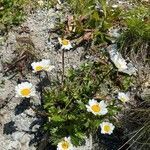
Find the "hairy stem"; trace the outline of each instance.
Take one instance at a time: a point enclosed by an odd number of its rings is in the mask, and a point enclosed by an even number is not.
[[[64,86],[64,49],[62,49],[62,86]]]

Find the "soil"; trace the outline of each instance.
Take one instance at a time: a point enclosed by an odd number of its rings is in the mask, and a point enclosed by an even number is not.
[[[46,74],[41,74],[39,80],[39,75],[32,73],[31,67],[30,65],[33,61],[43,59],[50,59],[51,63],[56,67],[52,72],[48,73],[49,77],[53,79],[60,78],[61,71],[62,65],[62,52],[59,45],[58,38],[60,36],[59,33],[51,33],[50,31],[54,29],[55,25],[60,21],[58,20],[64,21],[64,14],[58,9],[51,8],[50,10],[44,9],[40,9],[28,15],[26,21],[19,26],[18,27],[14,27],[9,31],[7,35],[0,37],[0,146],[1,144],[0,150],[51,150],[56,148],[51,146],[47,141],[47,134],[41,130],[46,119],[42,116],[36,113],[32,108],[32,107],[36,108],[40,111],[44,112],[44,111],[41,105],[41,101],[40,90],[41,86],[50,86],[50,82],[47,82],[46,78]],[[94,138],[90,137],[89,139],[86,139],[86,145],[72,149],[75,150],[116,150],[128,139],[122,139],[121,133],[123,134],[122,130],[118,129],[112,137],[98,135],[96,142]],[[91,56],[86,56],[86,59],[83,59],[83,54],[85,53],[86,49],[82,46],[75,49],[76,50],[65,51],[65,70],[70,67],[76,68],[83,62],[95,59],[90,57]],[[36,97],[32,99],[26,99],[16,98],[14,89],[17,84],[22,81],[28,81],[35,85],[38,91]],[[125,3],[125,1],[117,1],[117,4],[122,5],[130,5]],[[101,141],[105,146],[103,146],[97,141]],[[112,141],[108,143],[107,141]],[[28,55],[32,54],[32,56]]]

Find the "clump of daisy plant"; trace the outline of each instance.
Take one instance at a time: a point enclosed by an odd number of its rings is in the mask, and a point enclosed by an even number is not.
[[[57,150],[72,150],[73,146],[71,142],[71,141],[70,137],[64,137],[62,141],[59,142],[57,146]]]
[[[34,85],[30,84],[32,83],[27,82],[23,82],[19,84],[15,87],[16,95],[16,97],[19,97],[28,98],[36,95],[36,91]]]
[[[53,145],[60,145],[60,140],[69,135],[71,139],[72,145],[76,146],[81,145],[85,142],[85,138],[96,133],[96,131],[99,131],[100,125],[107,120],[115,124],[115,116],[120,110],[120,106],[117,101],[112,94],[112,97],[108,88],[103,89],[104,85],[106,88],[109,85],[112,90],[116,91],[116,87],[115,89],[114,86],[109,84],[117,82],[111,78],[114,74],[114,71],[112,70],[112,66],[106,66],[100,62],[95,62],[91,63],[88,63],[82,64],[79,68],[75,69],[70,69],[64,79],[64,84],[62,87],[60,82],[56,84],[58,86],[51,87],[51,89],[45,91],[44,97],[45,103],[44,107],[48,115],[49,121],[45,125],[45,130],[49,132],[51,140]],[[106,132],[104,133],[111,134],[113,131],[114,127],[109,124],[102,130]],[[108,98],[107,95],[111,95]]]

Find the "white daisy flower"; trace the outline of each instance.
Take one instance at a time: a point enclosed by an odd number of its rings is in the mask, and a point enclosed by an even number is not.
[[[65,39],[58,38],[59,43],[63,46],[60,48],[65,49],[67,49],[68,50],[72,48],[72,46],[69,40]]]
[[[117,45],[115,44],[112,45],[107,48],[108,54],[109,52],[110,58],[111,60],[118,69],[119,72],[121,72],[125,73],[129,75],[136,75],[137,70],[135,66],[133,65],[131,61],[128,63],[127,63],[120,53],[117,51]]]
[[[122,58],[118,56],[120,55],[115,55],[112,59],[113,62],[118,69],[118,71],[123,71],[127,69],[128,68],[127,65],[126,61]]]
[[[49,72],[56,67],[52,65],[51,66],[50,60],[46,59],[42,59],[41,63],[43,66],[43,70],[47,71],[48,72]]]
[[[113,8],[117,8],[119,6],[117,4],[113,4],[112,7]]]
[[[66,136],[62,141],[58,143],[57,148],[57,150],[72,150],[73,146],[71,142],[70,137],[67,138]]]
[[[31,83],[27,82],[22,82],[24,83],[19,84],[15,87],[16,95],[16,97],[21,97],[28,98],[32,96],[35,96],[36,94],[35,88]]]
[[[119,92],[118,95],[118,99],[122,101],[124,103],[129,101],[130,100],[128,94],[127,93]]]
[[[41,60],[43,61],[37,62],[33,62],[31,65],[33,69],[33,72],[37,72],[42,71],[44,70],[49,72],[56,67],[54,67],[54,66],[50,64],[50,60],[46,59]]]
[[[44,4],[43,0],[39,0],[38,3],[40,6],[43,6]]]
[[[95,115],[105,115],[108,111],[106,107],[107,107],[107,106],[103,100],[102,101],[98,103],[96,100],[92,99],[93,100],[89,100],[89,105],[86,105],[87,111],[90,112],[91,112]]]
[[[112,123],[106,122],[102,122],[100,125],[101,129],[101,133],[104,134],[110,134],[108,135],[112,134],[115,127]]]
[[[44,66],[43,67],[43,63],[41,61],[39,62],[33,62],[31,65],[34,73],[37,72],[42,71]]]

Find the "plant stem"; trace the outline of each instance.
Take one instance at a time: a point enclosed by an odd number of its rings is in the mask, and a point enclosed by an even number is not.
[[[64,86],[64,49],[62,49],[62,86]]]
[[[41,104],[41,106],[44,106],[43,93],[43,85],[40,83],[42,83],[41,76],[40,72],[38,73],[40,84],[39,83],[40,92]]]
[[[134,139],[135,136],[139,133],[146,127],[147,123],[145,123],[145,125],[136,132],[138,133],[136,133],[126,142],[117,150],[120,150],[133,139]]]
[[[51,80],[47,72],[48,71],[44,71],[47,79],[49,80],[47,81],[51,81]]]
[[[40,111],[37,109],[31,106],[29,107],[37,114],[41,116],[45,117],[49,116],[49,114],[45,112]]]

